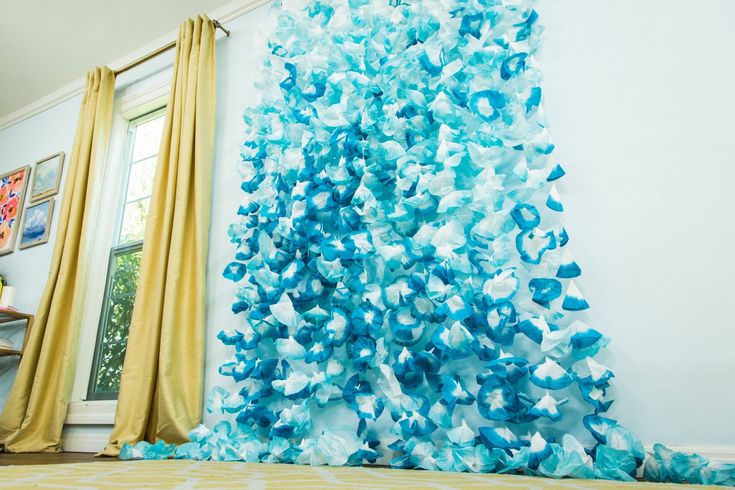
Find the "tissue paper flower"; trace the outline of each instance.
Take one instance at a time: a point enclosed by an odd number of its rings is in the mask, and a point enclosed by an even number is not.
[[[198,426],[177,450],[162,443],[124,446],[121,458],[182,458],[341,465],[375,462],[391,449],[393,467],[456,471],[520,471],[535,475],[630,480],[646,458],[641,443],[613,419],[603,416],[613,401],[605,398],[613,372],[593,359],[608,341],[587,323],[589,304],[579,289],[581,269],[569,251],[559,181],[566,173],[555,157],[542,107],[541,77],[535,57],[541,31],[533,0],[311,0],[304,2],[282,1],[264,55],[259,103],[247,109],[240,165],[242,200],[228,234],[235,255],[222,274],[235,285],[234,321],[216,336],[234,353],[218,370],[235,383],[234,393],[217,387],[209,397],[208,410],[223,419],[212,430]],[[677,454],[657,445],[644,470],[648,479],[733,484],[733,468],[713,468],[701,456]],[[580,441],[562,431],[584,426],[591,435]]]

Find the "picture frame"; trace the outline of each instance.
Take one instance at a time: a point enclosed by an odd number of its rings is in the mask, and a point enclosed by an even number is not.
[[[34,165],[33,177],[31,185],[31,189],[30,202],[38,202],[46,198],[54,195],[58,193],[62,174],[65,155],[63,151],[54,154],[37,161]]]
[[[48,242],[53,215],[54,203],[53,197],[46,200],[29,204],[27,207],[23,217],[23,222],[21,227],[19,248],[24,249],[43,244]]]
[[[0,255],[12,253],[15,247],[16,238],[19,232],[23,207],[25,201],[25,197],[31,170],[31,166],[24,166],[0,175]]]

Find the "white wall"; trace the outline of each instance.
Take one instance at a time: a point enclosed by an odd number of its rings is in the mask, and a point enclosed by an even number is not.
[[[233,283],[223,278],[221,274],[227,264],[232,261],[234,250],[227,234],[228,225],[234,221],[241,196],[240,184],[241,179],[236,169],[244,132],[244,125],[241,115],[247,106],[257,103],[258,95],[252,86],[259,69],[264,36],[262,29],[269,22],[269,6],[263,6],[227,24],[232,36],[217,43],[217,95],[215,161],[213,177],[213,194],[208,265],[207,300],[207,353],[205,357],[205,397],[213,386],[231,387],[233,380],[219,375],[217,371],[220,364],[232,355],[231,349],[217,340],[216,335],[222,329],[234,328],[239,320],[231,312],[234,290]],[[205,413],[206,421],[216,421],[211,417]]]
[[[38,160],[59,151],[64,151],[66,155],[65,167],[59,193],[55,197],[54,215],[48,243],[23,250],[18,249],[19,237],[16,242],[15,252],[0,257],[0,273],[7,278],[9,284],[17,288],[15,306],[20,310],[26,312],[35,312],[48,276],[50,262],[56,235],[58,218],[68,162],[75,132],[81,96],[77,96],[31,118],[25,120],[0,132],[0,174],[4,173],[25,165],[32,165]],[[18,357],[0,357],[0,410],[4,405],[17,370]],[[7,332],[11,332],[11,337],[20,347],[25,330],[19,325],[10,326],[0,325],[0,336],[5,337]],[[27,206],[30,192],[26,193]]]
[[[735,44],[735,2],[727,0],[703,0],[698,2],[617,0],[591,2],[583,0],[544,1],[538,12],[546,26],[544,46],[539,60],[545,77],[545,106],[559,158],[568,172],[561,184],[572,248],[583,270],[581,285],[591,304],[591,318],[613,339],[606,359],[618,377],[614,380],[616,403],[612,412],[647,442],[659,441],[670,444],[735,446],[735,424],[732,419],[735,402],[735,325],[730,311],[735,273],[733,214],[735,210],[735,167],[731,151],[735,130],[735,60],[730,50]]]
[[[735,240],[730,213],[735,211],[735,193],[729,191],[735,170],[726,160],[726,149],[733,133],[735,66],[728,47],[735,45],[735,4],[726,0],[704,0],[695,7],[683,2],[616,0],[547,0],[539,9],[545,28],[545,46],[539,58],[545,77],[545,103],[559,157],[569,174],[561,182],[571,246],[584,272],[580,285],[592,305],[591,316],[596,326],[614,339],[603,358],[617,374],[613,391],[618,399],[612,412],[647,442],[700,446],[735,446],[735,424],[730,420],[734,399],[735,356],[731,355],[735,334],[727,310],[730,280],[735,274],[731,245]],[[234,218],[240,194],[236,164],[243,131],[242,110],[257,99],[251,83],[259,68],[256,33],[268,18],[268,8],[260,8],[227,24],[233,36],[218,42],[218,96],[212,221],[208,271],[206,389],[226,382],[215,369],[231,353],[214,338],[219,330],[236,325],[230,310],[233,287],[219,275],[233,254],[225,229]],[[77,98],[0,133],[0,171],[21,164],[70,145],[74,124],[78,103]],[[37,128],[47,115],[56,135],[59,123],[69,132],[41,152]],[[8,261],[29,257],[31,252],[51,254],[50,244],[0,258],[0,271]],[[38,281],[18,302],[34,309],[44,281]],[[49,258],[32,257],[36,267],[47,267]],[[7,162],[6,144],[15,148],[10,155],[18,164]],[[10,374],[0,372],[0,390]]]

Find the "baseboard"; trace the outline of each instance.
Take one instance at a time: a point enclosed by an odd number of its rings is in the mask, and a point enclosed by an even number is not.
[[[101,451],[107,444],[112,429],[112,425],[101,425],[97,426],[83,425],[66,425],[62,433],[62,449],[66,452],[75,452],[96,453]]]
[[[735,446],[716,446],[704,445],[700,446],[678,445],[665,445],[672,450],[689,454],[694,453],[704,456],[714,463],[729,464],[735,464]],[[653,454],[652,444],[647,444],[645,447],[647,454]]]
[[[91,426],[75,425],[66,425],[62,435],[62,446],[64,451],[71,452],[84,452],[95,453],[101,451],[108,442],[112,426],[108,425]],[[673,450],[686,453],[695,453],[707,457],[712,463],[729,464],[735,464],[735,446],[678,446],[666,446]],[[645,446],[647,453],[652,454],[652,445]]]

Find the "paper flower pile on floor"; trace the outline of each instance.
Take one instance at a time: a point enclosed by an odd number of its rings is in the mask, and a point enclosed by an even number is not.
[[[235,349],[233,358],[220,367],[220,374],[234,378],[238,390],[216,389],[209,399],[209,410],[226,415],[212,431],[201,425],[191,433],[192,442],[175,449],[175,457],[335,465],[360,464],[386,458],[394,467],[476,472],[521,471],[530,474],[630,480],[646,458],[642,443],[605,414],[612,402],[605,396],[613,373],[592,358],[607,341],[580,313],[589,306],[575,282],[581,271],[568,249],[569,237],[561,221],[563,206],[555,185],[565,172],[556,161],[541,107],[540,74],[534,58],[541,30],[531,1],[472,0],[428,0],[409,2],[378,0],[313,0],[306,5],[281,7],[265,64],[261,103],[245,112],[247,135],[241,157],[243,200],[229,234],[238,251],[223,275],[236,283],[236,328],[219,333],[218,339]],[[702,458],[677,456],[658,446],[645,471],[650,479],[715,483],[733,482],[733,468],[711,469]],[[124,447],[122,458],[173,456],[174,446],[141,444]],[[587,449],[568,432],[583,425],[597,444]]]

